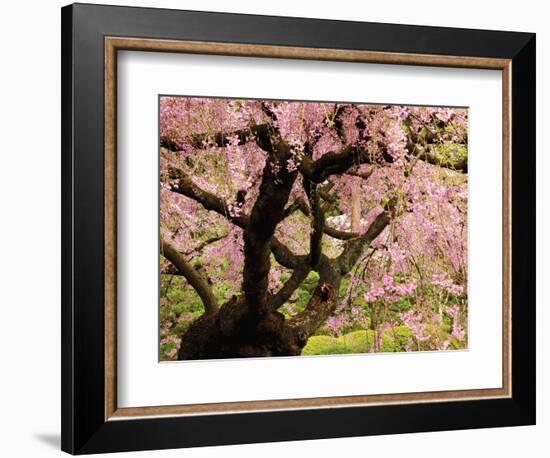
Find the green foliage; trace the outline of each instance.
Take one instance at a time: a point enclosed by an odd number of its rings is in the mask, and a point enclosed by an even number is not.
[[[397,302],[393,303],[389,311],[389,320],[399,321],[399,313],[410,311],[413,306],[412,302],[410,297],[403,297]]]
[[[308,339],[307,345],[303,349],[301,355],[311,356],[312,355],[325,355],[336,354],[351,353],[341,341],[339,337],[323,336],[313,336]]]
[[[464,145],[453,143],[448,143],[446,144],[440,144],[436,146],[439,154],[440,164],[450,168],[452,168],[452,164],[453,164],[460,160],[466,160],[468,156],[468,151],[466,146]]]
[[[301,354],[304,356],[365,353],[369,352],[374,349],[375,339],[375,330],[358,330],[339,337],[334,337],[326,335],[317,335],[310,337]],[[405,326],[398,326],[383,331],[380,337],[380,345],[379,352],[399,352],[406,351],[406,346],[411,335],[411,331]]]
[[[411,330],[406,326],[397,326],[392,328],[385,330],[382,336],[382,351],[389,352],[399,352],[406,351],[408,342],[412,335]]]
[[[304,310],[319,280],[319,275],[316,271],[311,271],[306,278],[295,292],[292,298],[289,302],[293,313],[290,313],[287,307],[283,307],[279,310],[288,318],[293,314]],[[282,277],[282,282],[287,279]]]
[[[160,344],[159,351],[159,356],[161,361],[168,361],[174,359],[169,357],[168,358],[167,354],[172,354],[174,349],[175,350],[177,351],[177,346],[175,342],[171,341],[167,342],[164,342]]]

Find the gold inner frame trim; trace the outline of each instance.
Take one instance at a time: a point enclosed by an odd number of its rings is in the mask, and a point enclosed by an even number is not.
[[[106,421],[134,419],[146,417],[239,413],[280,410],[293,410],[393,404],[489,399],[511,397],[511,180],[511,60],[487,58],[376,52],[370,51],[224,43],[114,37],[104,37],[104,64],[104,132],[105,176],[104,203],[105,225],[105,267],[105,385],[104,408]],[[118,50],[275,58],[410,65],[489,69],[502,71],[502,227],[503,231],[502,302],[502,388],[386,394],[236,402],[118,408],[117,399],[116,271],[117,227],[116,223],[117,203],[117,145],[117,54]]]

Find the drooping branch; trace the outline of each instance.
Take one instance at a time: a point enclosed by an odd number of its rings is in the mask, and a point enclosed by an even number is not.
[[[206,279],[188,262],[185,259],[168,241],[163,239],[161,242],[161,254],[177,268],[195,290],[203,302],[206,314],[211,314],[216,312],[219,307],[216,299]]]

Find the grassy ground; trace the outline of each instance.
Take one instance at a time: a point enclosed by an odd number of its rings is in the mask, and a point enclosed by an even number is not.
[[[405,325],[394,325],[398,322],[397,312],[409,310],[413,305],[407,300],[395,304],[386,318],[394,323],[392,327],[375,330],[369,329],[369,310],[365,309],[365,317],[363,321],[346,325],[341,331],[343,335],[335,337],[327,326],[321,326],[309,339],[301,354],[306,356],[380,352],[399,352],[423,349],[411,343],[412,331]],[[177,350],[181,343],[181,338],[192,321],[202,315],[204,310],[201,300],[193,289],[187,286],[181,277],[162,274],[161,279],[161,293],[160,310],[161,338],[159,351],[161,361],[176,359]],[[291,300],[279,310],[287,317],[304,310],[318,281],[318,274],[312,271]],[[464,348],[465,342],[459,342],[451,336],[451,321],[446,315],[436,329],[427,324],[427,328],[430,333],[435,333],[440,336],[440,340],[449,342],[449,349]],[[212,286],[220,304],[228,299],[228,286],[221,283]],[[348,282],[345,278],[341,287],[340,296],[345,298]],[[353,302],[357,305],[362,302],[360,297]]]

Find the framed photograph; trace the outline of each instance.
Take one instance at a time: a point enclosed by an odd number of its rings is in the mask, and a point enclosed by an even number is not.
[[[535,34],[525,33],[76,4],[62,10],[62,450],[77,454],[535,424]]]

